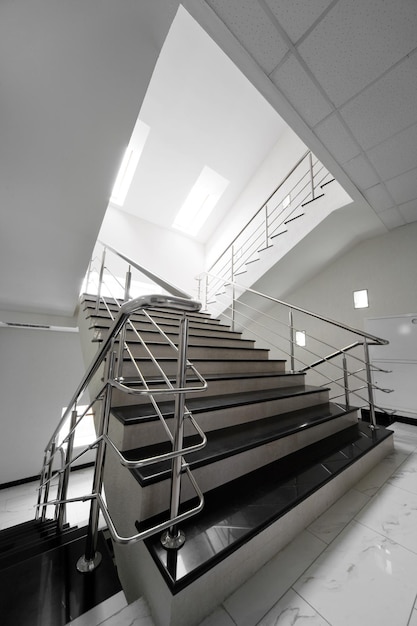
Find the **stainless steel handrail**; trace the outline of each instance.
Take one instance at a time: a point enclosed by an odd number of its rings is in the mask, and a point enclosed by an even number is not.
[[[98,240],[98,243],[104,247],[104,249],[111,251],[114,254],[136,269],[144,275],[151,279],[151,280],[174,296],[190,300],[193,298],[187,293],[161,278],[161,277],[147,269],[128,257],[102,241]]]

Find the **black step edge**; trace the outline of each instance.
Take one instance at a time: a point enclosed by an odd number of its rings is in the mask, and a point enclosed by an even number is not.
[[[199,515],[181,524],[187,540],[177,553],[163,549],[158,534],[146,540],[145,544],[172,594],[178,593],[307,498],[313,494],[393,434],[393,432],[383,428],[372,432],[366,424],[360,424],[297,452],[205,494],[205,507]],[[210,537],[213,533],[219,535],[220,542],[215,546]],[[152,526],[159,518],[147,521]],[[141,531],[146,526],[137,524]],[[166,519],[166,513],[161,515],[161,519]],[[187,504],[187,508],[191,507],[192,502]],[[234,532],[227,532],[232,527]]]
[[[303,395],[310,395],[329,390],[326,388],[314,387],[306,385],[294,385],[287,387],[280,387],[272,389],[267,389],[212,396],[204,396],[194,397],[191,395],[186,401],[187,409],[198,416],[198,413],[254,404],[265,402],[290,398]],[[141,404],[139,405],[129,405],[112,408],[112,413],[119,421],[125,425],[157,420],[158,418],[151,404]],[[159,407],[166,420],[174,416],[174,401],[159,402]]]
[[[201,450],[183,455],[192,470],[211,464],[270,443],[299,433],[340,417],[349,413],[333,406],[323,405],[321,407],[305,409],[249,422],[217,430],[207,432],[207,446]],[[130,471],[142,487],[156,483],[169,478],[171,471],[171,462],[160,462]],[[124,455],[130,460],[151,457],[171,450],[171,446],[168,441],[165,445],[155,445],[133,450],[125,451]],[[191,436],[184,439],[184,446],[196,444],[200,441],[199,436]]]

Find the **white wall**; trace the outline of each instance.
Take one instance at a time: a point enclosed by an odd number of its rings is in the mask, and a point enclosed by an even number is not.
[[[248,183],[245,189],[231,208],[219,227],[214,233],[206,245],[206,270],[210,267],[227,247],[234,238],[253,216],[298,160],[307,150],[306,146],[292,130],[288,128],[268,155]]]
[[[0,365],[1,427],[0,448],[0,484],[19,480],[39,474],[42,465],[44,448],[60,418],[62,409],[70,399],[85,370],[82,358],[78,332],[61,332],[0,327],[1,360]]]
[[[196,242],[183,235],[152,224],[110,206],[104,218],[98,238],[105,243],[122,252],[136,262],[170,283],[195,297],[197,286],[195,276],[204,270],[204,250],[202,244]]]
[[[387,233],[362,242],[329,264],[321,271],[299,287],[285,295],[285,301],[358,329],[369,332],[366,322],[367,318],[407,314],[417,314],[417,284],[416,279],[417,257],[417,223],[412,223]],[[329,345],[339,348],[350,343],[353,337],[334,327],[328,327],[323,336],[323,327],[322,322],[294,313],[294,325],[300,330],[306,330],[308,346],[322,355],[331,353],[332,348],[315,345],[311,337],[323,337]],[[369,300],[369,309],[353,309],[353,291],[368,288]],[[276,305],[268,309],[269,314],[287,323],[289,314]],[[313,384],[324,384],[324,380],[309,376],[309,381]],[[384,386],[395,388],[395,380],[384,381]],[[280,293],[270,288],[268,294],[280,298]],[[271,355],[276,358],[281,356],[279,350],[272,350]],[[269,320],[268,325],[275,328],[280,327]],[[288,341],[282,341],[278,343],[288,348]],[[281,326],[284,336],[288,337],[288,331]],[[277,276],[281,270],[279,265],[275,269]],[[309,258],[304,259],[308,271]],[[313,361],[314,357],[310,354],[309,361]],[[383,348],[378,353],[380,359]]]

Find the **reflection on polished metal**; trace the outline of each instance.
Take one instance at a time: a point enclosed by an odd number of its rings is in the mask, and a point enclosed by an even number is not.
[[[164,548],[168,550],[176,550],[180,548],[185,542],[185,534],[179,529],[176,535],[171,535],[171,531],[169,528],[161,537],[161,543]]]
[[[88,573],[94,570],[101,563],[102,557],[100,552],[96,552],[94,558],[90,559],[86,559],[84,555],[79,558],[76,565],[77,570],[81,573]]]

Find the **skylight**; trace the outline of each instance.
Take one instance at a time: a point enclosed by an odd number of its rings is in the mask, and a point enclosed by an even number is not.
[[[186,233],[192,235],[196,235],[199,231],[220,199],[229,184],[229,181],[207,166],[205,166],[190,191],[185,201],[177,215],[173,223],[173,227]]]
[[[111,195],[110,202],[122,207],[124,203],[132,181],[140,158],[143,150],[150,130],[149,126],[139,119],[136,124],[130,141],[123,158]]]

